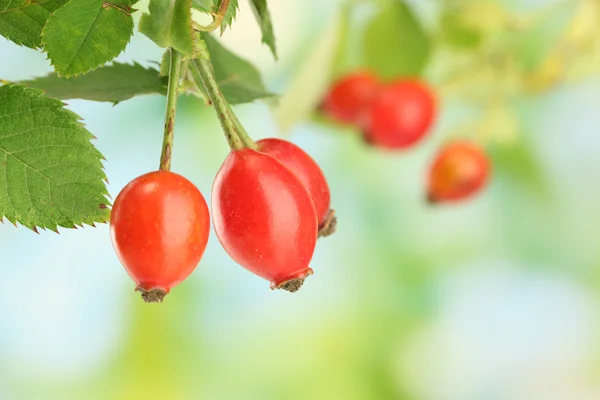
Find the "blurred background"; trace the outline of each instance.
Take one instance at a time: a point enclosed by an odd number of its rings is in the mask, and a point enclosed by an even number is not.
[[[251,135],[257,138],[286,135],[318,160],[330,183],[340,227],[335,235],[319,241],[311,267],[316,271],[297,294],[269,290],[269,284],[233,263],[212,234],[205,256],[196,271],[160,304],[144,304],[111,247],[108,225],[36,234],[24,228],[0,224],[0,400],[41,399],[318,399],[485,400],[591,400],[600,398],[600,182],[600,4],[595,0],[430,0],[326,1],[316,0],[293,1],[270,0],[280,56],[277,63],[260,40],[260,33],[247,2],[241,1],[236,25],[222,36],[223,44],[258,65],[270,90],[284,95],[274,113],[262,102],[235,107]],[[359,49],[368,54],[385,54],[380,67],[408,62],[433,86],[440,98],[440,112],[433,133],[416,148],[395,154],[367,147],[356,132],[326,123],[310,115],[319,91],[336,75],[363,65]],[[69,100],[69,107],[83,117],[105,157],[112,198],[133,178],[158,167],[165,103],[162,96],[144,96],[116,105]],[[486,145],[494,167],[492,182],[480,196],[459,205],[432,207],[423,202],[427,170],[437,148],[451,137],[469,137]],[[209,200],[213,178],[229,150],[213,112],[197,99],[186,97],[180,101],[172,169],[193,181]],[[0,39],[0,78],[21,81],[52,71],[44,55]],[[138,33],[118,60],[148,64],[161,60],[162,50]],[[406,27],[407,48],[396,48],[386,28]],[[401,7],[405,20],[394,20],[385,7]]]

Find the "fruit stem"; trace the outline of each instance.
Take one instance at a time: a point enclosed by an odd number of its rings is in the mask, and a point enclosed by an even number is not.
[[[176,109],[178,96],[179,80],[181,70],[182,54],[172,48],[170,50],[170,64],[168,85],[167,94],[167,103],[162,150],[159,169],[162,171],[169,171],[171,167],[171,158],[174,136],[174,132]]]
[[[206,26],[201,25],[193,21],[193,26],[194,30],[208,32],[213,31],[220,27],[223,21],[229,7],[230,0],[223,0],[220,5],[218,10],[210,14],[213,16],[213,22]]]
[[[209,98],[214,107],[229,145],[232,150],[239,150],[245,148],[256,148],[255,142],[251,139],[237,118],[221,91],[216,80],[213,67],[210,60],[210,55],[206,46],[199,46],[200,56],[193,61]]]

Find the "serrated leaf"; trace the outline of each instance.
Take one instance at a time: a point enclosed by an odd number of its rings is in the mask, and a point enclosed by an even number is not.
[[[47,96],[60,99],[81,99],[117,103],[141,95],[154,93],[166,95],[167,80],[159,75],[159,71],[152,68],[145,68],[138,64],[129,64],[113,63],[112,65],[101,67],[90,73],[71,78],[61,78],[54,74],[19,83],[44,90]]]
[[[191,13],[191,0],[151,0],[149,7],[149,14],[143,14],[140,20],[139,27],[139,31],[147,36],[161,47],[166,48],[172,47],[186,56],[192,56],[194,46]]]
[[[262,43],[266,44],[270,49],[276,59],[277,59],[277,53],[275,39],[271,17],[268,8],[267,4],[267,0],[250,0],[251,8],[252,6],[253,11],[261,30],[262,36]]]
[[[105,178],[101,160],[103,155],[89,142],[93,137],[80,123],[76,114],[64,108],[59,100],[48,98],[39,90],[17,85],[0,86],[0,216],[5,217],[14,224],[19,223],[34,230],[38,227],[56,230],[58,226],[69,228],[85,224],[92,225],[96,222],[106,222],[109,216],[107,192],[104,182]]]
[[[214,4],[213,0],[192,0],[192,8],[193,8],[206,13],[210,13],[213,10]]]
[[[231,26],[234,21],[236,17],[239,6],[238,0],[230,0],[229,6],[221,24],[220,30],[221,34],[223,33],[226,28]],[[219,9],[220,6],[224,0],[218,0],[216,5],[215,10]]]
[[[69,0],[0,0],[0,35],[12,41],[17,44],[33,48],[41,47],[41,33],[44,26],[51,13],[65,4]]]
[[[413,76],[420,75],[427,63],[431,49],[430,39],[413,13],[403,2],[394,1],[380,11],[369,24],[365,31],[363,43],[364,61],[364,66],[376,72],[384,79],[389,79],[404,76]]]
[[[230,104],[239,104],[253,101],[253,100],[274,96],[265,87],[259,72],[252,64],[234,54],[224,47],[215,39],[209,34],[201,34],[211,55],[211,60],[214,70],[216,79],[224,96]]]
[[[42,32],[42,42],[50,60],[55,69],[60,76],[73,76],[85,73],[98,67],[112,60],[125,49],[133,33],[133,20],[130,14],[112,7],[104,7],[104,0],[70,0],[67,4],[54,12],[47,22]]]

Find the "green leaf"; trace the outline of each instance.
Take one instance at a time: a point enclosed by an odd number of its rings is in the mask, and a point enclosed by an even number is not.
[[[112,7],[104,7],[104,0],[71,0],[66,5],[54,12],[47,22],[42,32],[42,42],[52,64],[59,75],[64,76],[73,76],[85,73],[98,67],[118,56],[126,47],[133,33],[133,19],[129,13]]]
[[[231,26],[234,21],[236,17],[237,11],[239,7],[238,0],[230,0],[230,3],[228,7],[227,11],[221,24],[221,28],[220,29],[222,35],[226,28]],[[218,0],[215,10],[219,8],[223,0]]]
[[[380,11],[369,24],[366,28],[363,43],[364,66],[378,73],[382,78],[387,79],[403,76],[416,76],[421,74],[427,63],[431,50],[430,40],[420,23],[409,8],[402,2],[394,1]]]
[[[471,49],[477,47],[481,42],[482,37],[481,32],[470,26],[461,19],[461,15],[454,12],[445,12],[441,18],[441,33],[445,42],[454,47],[460,49]]]
[[[0,0],[0,35],[1,35],[17,44],[33,48],[41,47],[41,31],[51,13],[65,4],[69,0]]]
[[[170,69],[170,51],[168,48],[163,54],[160,64],[160,70],[159,72],[161,77],[168,77]]]
[[[314,40],[315,46],[310,48],[310,55],[305,58],[296,75],[286,91],[285,95],[281,97],[274,111],[274,118],[281,132],[286,133],[298,123],[308,119],[318,106],[330,84],[335,60],[340,43],[340,39],[344,33],[347,15],[343,13],[325,27],[324,31],[318,33],[318,39]]]
[[[215,39],[209,34],[204,33],[202,37],[206,44],[211,56],[211,61],[215,72],[215,76],[223,94],[230,104],[239,104],[253,101],[253,100],[274,96],[265,87],[259,72],[252,64],[234,54],[224,47]],[[202,84],[198,85],[202,88]]]
[[[564,2],[557,10],[551,10],[551,14],[542,16],[539,22],[525,33],[518,42],[518,48],[519,62],[526,72],[531,72],[538,68],[548,54],[556,45],[563,36],[568,25],[577,9],[578,2]]]
[[[151,0],[149,7],[150,13],[142,15],[139,25],[139,31],[147,36],[161,47],[166,48],[172,47],[186,56],[192,56],[194,47],[191,13],[191,0]]]
[[[5,217],[14,224],[19,223],[33,230],[39,227],[56,231],[58,226],[69,228],[85,224],[92,225],[96,222],[106,222],[109,217],[107,193],[104,181],[106,177],[103,171],[101,153],[89,142],[93,137],[80,123],[76,114],[64,108],[59,100],[48,98],[39,90],[16,85],[0,86],[0,216]]]
[[[47,96],[60,99],[81,99],[117,103],[144,94],[166,94],[167,80],[159,75],[159,71],[152,68],[145,68],[138,64],[128,65],[130,64],[113,63],[112,65],[101,67],[87,74],[72,78],[61,78],[54,74],[19,83],[44,90]]]
[[[193,8],[206,13],[210,13],[213,10],[214,4],[213,0],[192,0],[192,8]]]
[[[250,0],[250,3],[262,33],[262,43],[266,44],[270,49],[276,59],[277,59],[277,52],[276,48],[274,32],[270,14],[268,8],[267,4],[267,0]]]

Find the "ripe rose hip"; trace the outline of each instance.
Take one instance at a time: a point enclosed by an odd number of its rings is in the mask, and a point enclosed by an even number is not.
[[[333,210],[330,210],[330,190],[326,179],[320,167],[303,149],[288,141],[275,138],[269,138],[257,141],[258,150],[273,157],[294,173],[308,191],[313,200],[319,223],[319,236],[327,236],[334,233],[337,222]]]
[[[370,72],[366,71],[359,71],[345,76],[333,84],[329,91],[326,95],[321,105],[321,111],[336,121],[349,124],[356,123],[361,119],[362,114],[373,98],[379,86],[379,82],[376,76]]]
[[[160,302],[169,291],[188,277],[198,264],[206,247],[209,234],[210,219],[206,201],[198,189],[188,180],[182,176],[168,171],[155,171],[138,177],[125,186],[116,199],[112,209],[110,222],[112,242],[119,258],[130,276],[137,284],[136,290],[141,292],[144,300],[148,302]]]
[[[316,245],[318,224],[316,213],[311,197],[298,178],[288,169],[273,157],[255,150],[245,148],[231,151],[217,175],[213,186],[212,199],[212,212],[215,231],[219,240],[226,251],[235,261],[248,270],[271,282],[271,288],[280,288],[293,292],[298,290],[307,276],[313,273],[309,265]]]
[[[482,149],[472,143],[465,141],[458,141],[447,145],[439,152],[430,170],[428,184],[428,199],[431,203],[460,201],[473,195],[482,189],[488,180],[490,169],[488,158]]]
[[[432,91],[423,83],[417,80],[401,80],[386,86],[379,91],[366,111],[363,123],[363,128],[366,141],[374,146],[389,149],[403,149],[415,144],[424,137],[433,123],[435,111],[435,101]]]

